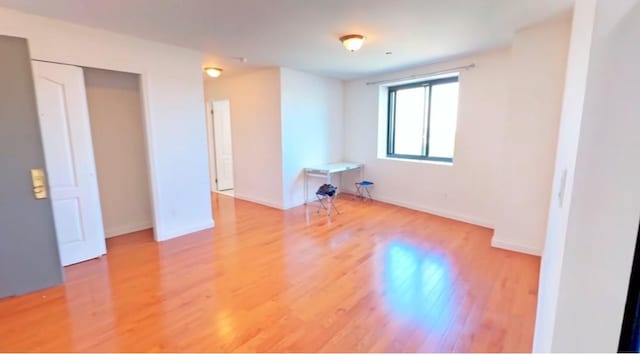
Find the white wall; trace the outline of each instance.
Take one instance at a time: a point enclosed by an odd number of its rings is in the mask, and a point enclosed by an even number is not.
[[[554,196],[549,217],[550,221],[540,280],[539,304],[534,347],[535,351],[584,352],[613,352],[617,350],[640,214],[640,165],[634,162],[640,149],[640,107],[637,102],[640,89],[640,71],[637,64],[640,60],[640,3],[636,0],[614,1],[581,1],[576,3],[574,35],[570,65],[575,64],[574,75],[568,75],[563,121],[572,131],[568,139],[560,138],[558,153],[568,155],[557,160],[554,188],[554,195],[558,193],[563,171],[568,171],[563,207]],[[594,29],[590,51],[588,47],[590,27]],[[579,104],[583,96],[584,106]]]
[[[583,1],[575,6],[573,20],[568,58],[563,104],[558,140],[555,167],[555,173],[550,201],[546,241],[541,263],[535,336],[534,343],[534,351],[547,352],[551,350],[551,342],[554,324],[559,283],[562,264],[561,260],[565,244],[565,235],[570,204],[573,185],[573,178],[586,86],[586,77],[588,71],[595,6],[595,1]],[[561,189],[564,197],[560,204]]]
[[[349,160],[365,163],[365,178],[376,183],[372,193],[375,199],[487,226],[493,226],[496,215],[495,191],[500,170],[504,126],[508,115],[508,91],[510,50],[501,49],[453,61],[345,83],[345,120],[344,157]],[[436,163],[378,158],[378,128],[380,89],[375,85],[366,85],[367,81],[382,80],[435,71],[475,63],[477,68],[460,72],[459,113],[457,125],[454,165]],[[352,184],[348,183],[343,187],[353,189]]]
[[[593,1],[586,1],[575,8],[568,61],[561,124],[559,134],[555,170],[548,222],[547,235],[541,266],[540,281],[534,345],[534,350],[545,352],[551,350],[551,339],[555,318],[555,312],[557,301],[557,293],[549,290],[559,286],[561,265],[561,256],[564,251],[564,234],[566,230],[570,198],[565,197],[561,205],[559,201],[560,190],[564,190],[564,195],[571,195],[575,163],[586,83],[586,76],[588,68],[593,22],[593,13],[595,6]],[[563,179],[562,174],[567,174]]]
[[[330,162],[340,161],[342,157],[343,117],[343,96],[342,81],[317,76],[281,67],[281,89],[283,176],[284,209],[304,204],[304,183],[303,168]],[[309,184],[310,195],[317,189],[318,185],[326,182],[313,180]]]
[[[280,68],[269,68],[238,76],[213,80],[207,80],[205,84],[206,100],[210,101],[228,99],[230,102],[234,172],[234,195],[238,198],[248,200],[278,208],[283,208],[282,160],[280,80]]]
[[[209,180],[205,129],[201,64],[201,53],[194,51],[135,38],[6,9],[0,7],[0,34],[28,38],[32,58],[38,59],[141,74],[146,128],[149,148],[148,160],[150,165],[156,240],[163,240],[213,226],[209,189]]]
[[[515,34],[512,46],[434,65],[348,82],[345,86],[345,123],[344,154],[346,159],[365,163],[365,178],[376,182],[373,194],[375,199],[472,223],[495,228],[494,246],[540,255],[543,244],[551,184],[556,138],[558,129],[570,25],[569,16],[563,16],[519,31]],[[403,77],[436,71],[473,63],[477,67],[460,73],[459,111],[457,124],[455,154],[453,164],[398,160],[378,157],[386,142],[378,122],[379,118],[386,124],[386,104],[380,104],[385,98],[385,91],[374,85],[367,86],[365,82]],[[350,183],[344,187],[352,188]]]
[[[571,22],[569,17],[561,17],[518,31],[513,40],[511,48],[508,118],[505,126],[503,162],[500,166],[499,187],[496,191],[500,206],[500,212],[495,220],[495,233],[492,241],[492,245],[538,255],[542,252],[545,237],[558,129],[560,119]]]
[[[139,87],[139,75],[113,71],[85,68],[84,72],[94,151],[100,195],[100,202],[106,237],[116,236],[152,227],[152,218],[146,147],[142,111],[142,102]]]
[[[207,102],[225,99],[230,100],[231,112],[235,185],[234,193],[237,198],[244,199],[281,209],[290,208],[304,203],[304,180],[302,172],[304,167],[342,160],[343,97],[342,82],[286,68],[279,67],[261,70],[238,76],[205,81],[205,94]],[[310,190],[317,187],[318,181],[311,181]]]

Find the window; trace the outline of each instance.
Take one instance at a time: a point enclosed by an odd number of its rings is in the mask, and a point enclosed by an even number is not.
[[[453,161],[458,104],[458,91],[459,85],[458,76],[430,80],[421,82],[389,87],[388,96],[388,122],[387,157],[418,159],[449,162]]]

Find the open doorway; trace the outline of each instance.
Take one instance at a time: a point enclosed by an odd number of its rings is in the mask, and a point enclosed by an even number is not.
[[[209,150],[210,171],[211,181],[211,191],[230,196],[234,196],[234,182],[233,165],[232,142],[230,100],[210,101],[208,105],[207,124],[207,130]]]
[[[147,148],[140,85],[140,75],[129,73],[83,67],[91,129],[104,231],[106,238],[144,233],[143,238],[153,238],[153,224],[149,172],[147,158]]]

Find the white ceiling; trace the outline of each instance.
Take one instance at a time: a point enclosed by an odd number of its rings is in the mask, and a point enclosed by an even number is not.
[[[428,63],[507,44],[516,30],[569,10],[574,0],[0,0],[0,5],[31,13],[199,50],[205,53],[204,65],[224,67],[226,76],[263,66],[283,66],[318,74],[347,79]],[[341,45],[337,37],[350,33],[363,34],[368,38],[360,52],[349,53]],[[247,57],[248,63],[242,63],[233,57]]]

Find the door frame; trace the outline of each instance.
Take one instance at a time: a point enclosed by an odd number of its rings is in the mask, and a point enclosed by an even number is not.
[[[231,101],[228,99],[220,99],[216,100],[213,100],[206,102],[206,121],[207,137],[208,151],[209,163],[210,185],[210,192],[218,192],[217,183],[217,161],[215,151],[215,138],[213,117],[214,103],[218,102],[227,101]],[[232,141],[232,151],[236,151],[233,148],[233,138]],[[235,187],[235,173],[234,175],[234,189]]]

